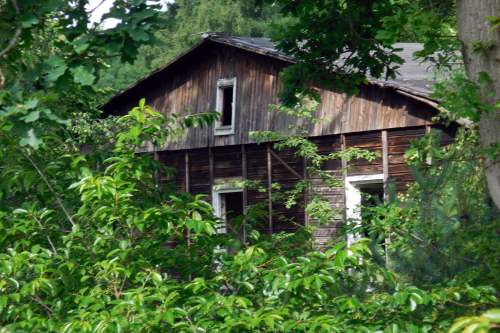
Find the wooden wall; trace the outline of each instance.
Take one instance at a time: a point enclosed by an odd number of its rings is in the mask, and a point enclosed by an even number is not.
[[[270,232],[269,224],[268,205],[268,158],[271,157],[271,183],[280,185],[283,191],[291,189],[305,172],[304,160],[295,156],[292,150],[274,151],[277,156],[267,154],[270,144],[248,144],[243,147],[239,145],[187,150],[176,150],[159,152],[160,160],[176,169],[177,173],[174,182],[178,190],[186,190],[186,170],[188,170],[189,191],[194,194],[205,194],[209,201],[214,180],[222,180],[246,176],[258,186],[247,189],[247,205],[261,204],[264,215],[256,221],[254,227],[262,232]],[[308,173],[307,177],[312,182],[307,196],[319,195],[330,202],[331,206],[338,211],[338,216],[329,223],[318,227],[315,236],[318,246],[323,246],[330,240],[339,235],[338,231],[344,221],[345,196],[342,166],[346,166],[348,176],[356,175],[387,174],[387,181],[395,184],[398,192],[404,192],[413,178],[404,158],[404,153],[410,146],[411,141],[420,138],[432,128],[423,126],[383,131],[375,131],[318,137],[313,139],[320,154],[327,154],[351,147],[366,149],[379,155],[372,162],[360,159],[344,162],[337,160],[329,161],[323,164],[321,169],[338,178],[339,182],[338,186],[327,185],[317,174]],[[288,210],[281,202],[272,202],[272,232],[291,231],[306,223],[316,223],[307,219],[304,212],[304,197],[300,196],[297,201],[299,203]],[[453,139],[455,129],[434,126],[433,130],[440,133],[442,145],[449,144]],[[384,154],[387,159],[384,168]],[[243,158],[243,150],[246,158]],[[386,139],[384,144],[384,134]]]
[[[253,143],[248,134],[253,131],[272,131],[289,133],[291,124],[303,124],[303,120],[298,120],[289,116],[268,111],[269,105],[279,103],[278,95],[282,84],[278,73],[289,64],[281,60],[213,42],[207,42],[156,74],[106,105],[106,113],[124,114],[143,97],[157,110],[167,115],[174,113],[181,115],[211,111],[215,109],[217,85],[217,79],[237,77],[236,101],[235,134],[226,136],[213,136],[213,127],[191,129],[177,142],[171,142],[166,149],[187,149],[236,145]],[[316,119],[322,119],[317,123],[308,125],[309,136],[317,136],[419,126],[429,125],[429,118],[437,112],[426,104],[401,94],[390,88],[383,88],[373,85],[364,85],[358,95],[349,98],[344,94],[336,91],[319,89],[322,100],[316,113]]]

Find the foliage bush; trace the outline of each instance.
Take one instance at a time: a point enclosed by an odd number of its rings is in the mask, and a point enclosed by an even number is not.
[[[38,185],[45,188],[44,196],[29,197],[29,187],[2,187],[2,195],[12,203],[1,208],[0,301],[1,332],[248,332],[349,332],[398,331],[419,332],[442,331],[450,327],[455,317],[487,309],[498,301],[495,288],[483,284],[493,280],[479,276],[487,271],[481,264],[473,268],[478,273],[470,275],[471,269],[451,274],[440,282],[414,279],[397,268],[392,269],[375,261],[369,239],[362,240],[348,248],[341,242],[323,252],[311,248],[311,229],[304,229],[294,234],[281,234],[270,236],[250,235],[249,242],[234,254],[219,249],[228,246],[229,237],[215,233],[216,222],[209,204],[201,197],[173,193],[155,177],[162,167],[147,154],[137,154],[135,150],[147,141],[162,139],[174,134],[167,126],[170,122],[142,103],[128,115],[118,120],[124,130],[114,136],[113,154],[100,165],[88,154],[56,154],[51,150],[25,151],[25,173],[43,156],[49,154],[53,162],[39,173],[49,181]],[[393,203],[391,207],[378,208],[384,215],[384,227],[399,228],[403,231],[421,224],[419,207],[401,207]],[[396,253],[417,255],[412,240],[402,234],[391,246]],[[465,247],[473,257],[491,249],[486,239],[478,238],[475,248]],[[188,125],[209,123],[210,115],[188,121]],[[11,175],[11,170],[2,168],[2,181]],[[492,265],[493,273],[498,272],[498,266]],[[435,234],[435,239],[442,240],[443,235]],[[450,241],[450,249],[459,245]],[[472,183],[469,192],[478,188]],[[58,204],[58,196],[66,209]],[[20,202],[12,204],[15,196]]]
[[[0,332],[419,332],[450,331],[482,332],[499,326],[498,311],[489,309],[498,304],[498,212],[492,209],[484,190],[484,179],[480,162],[485,152],[478,150],[474,130],[463,132],[455,144],[442,151],[431,137],[418,142],[408,153],[418,182],[405,196],[369,210],[371,219],[366,238],[348,248],[342,241],[321,252],[312,247],[312,228],[303,228],[292,234],[262,235],[252,230],[246,244],[235,245],[228,235],[215,234],[217,220],[204,197],[174,192],[171,185],[157,176],[173,173],[146,154],[137,154],[147,144],[163,145],[166,140],[174,140],[185,128],[210,124],[215,115],[209,113],[183,118],[164,118],[142,102],[125,117],[106,120],[94,120],[100,92],[95,86],[108,60],[116,56],[131,63],[137,56],[140,44],[153,40],[159,14],[145,0],[117,1],[107,17],[120,20],[116,28],[104,30],[89,23],[85,1],[44,0],[34,1],[0,1],[0,42],[1,46],[0,87]],[[311,143],[297,135],[284,140],[277,146],[292,147],[318,169],[323,161]],[[234,13],[256,11],[250,33],[263,34],[257,18],[275,16],[275,9],[265,6],[265,12],[232,1],[225,12]],[[319,221],[331,216],[320,201],[314,201],[308,212]],[[398,11],[395,15],[377,45],[389,44],[397,25]],[[217,27],[232,23],[227,17],[207,23],[198,15],[201,27]],[[391,242],[385,247],[390,261],[380,260],[384,253],[376,240],[389,236]],[[258,208],[242,217],[251,223],[260,219]],[[303,11],[306,16],[325,17],[326,11]],[[186,2],[182,16],[189,16],[190,3]],[[365,26],[368,37],[378,33]],[[189,36],[188,28],[180,30],[180,36]],[[435,30],[425,29],[425,40]],[[197,6],[208,10],[206,3],[196,2]],[[375,74],[382,69],[375,60]],[[406,25],[418,25],[416,17]],[[341,9],[338,14],[357,13]],[[374,27],[381,27],[381,22],[373,21]],[[287,23],[299,27],[294,19]],[[345,157],[335,154],[325,158]]]

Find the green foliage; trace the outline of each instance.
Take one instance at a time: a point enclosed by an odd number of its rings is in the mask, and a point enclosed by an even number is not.
[[[361,1],[342,1],[301,1],[297,2],[277,1],[284,16],[293,18],[278,27],[274,33],[273,38],[277,43],[278,48],[294,58],[297,63],[283,70],[282,78],[285,84],[282,93],[282,100],[287,104],[292,105],[297,102],[297,93],[305,93],[317,97],[316,93],[310,86],[311,81],[323,88],[337,89],[351,93],[355,93],[361,83],[366,82],[366,76],[380,77],[382,76],[393,77],[402,59],[394,53],[393,41],[377,38],[378,31],[382,29],[386,17],[395,15],[401,6],[397,2],[386,0],[372,1],[368,3]]]
[[[91,149],[85,156],[73,152],[72,143],[53,151],[45,146],[21,156],[16,169],[28,176],[34,165],[42,165],[41,173],[50,183],[39,182],[36,192],[18,183],[11,184],[8,191],[2,181],[3,197],[11,203],[0,207],[0,289],[0,319],[3,331],[88,332],[164,331],[179,332],[205,331],[272,332],[315,332],[402,331],[419,332],[442,331],[451,326],[453,318],[490,307],[498,301],[494,288],[472,283],[485,273],[479,265],[476,277],[430,285],[416,285],[405,276],[378,263],[367,238],[347,247],[343,241],[323,252],[311,249],[311,230],[303,229],[294,234],[280,234],[263,238],[255,229],[237,251],[220,251],[235,243],[228,236],[215,234],[216,222],[211,207],[202,198],[171,192],[167,183],[154,176],[163,172],[162,167],[147,154],[137,154],[136,149],[156,140],[160,143],[176,132],[171,120],[165,119],[142,102],[130,114],[116,120],[123,130],[110,135],[113,155],[97,163],[92,155],[100,153]],[[314,200],[308,210],[313,218],[330,218],[322,203]],[[2,164],[2,176],[12,174],[8,164]],[[394,245],[405,243],[403,239],[395,239]],[[191,121],[187,126],[204,121],[200,119]],[[299,151],[312,152],[298,144]]]
[[[466,317],[459,318],[450,329],[449,333],[468,332],[475,333],[479,333],[488,332],[492,329],[498,328],[500,323],[500,309],[493,309],[488,311],[487,311],[480,316]]]
[[[265,4],[252,0],[213,0],[193,1],[181,0],[168,5],[167,11],[161,14],[166,22],[155,34],[155,41],[150,45],[142,47],[138,50],[138,59],[132,64],[124,64],[117,59],[109,62],[110,67],[102,71],[102,78],[99,82],[100,87],[112,87],[116,90],[124,89],[151,72],[163,66],[180,54],[188,49],[201,40],[202,33],[209,32],[221,32],[233,35],[260,37],[268,35],[270,22],[279,21],[280,17],[277,8],[271,4]]]
[[[84,1],[0,1],[0,45],[7,45],[20,27],[21,34],[1,60],[0,94],[0,332],[431,332],[447,330],[477,332],[498,326],[497,310],[489,310],[498,304],[498,212],[492,209],[486,195],[475,131],[461,133],[455,145],[440,150],[433,135],[413,145],[407,155],[418,180],[407,196],[371,209],[367,237],[348,247],[343,241],[321,252],[312,248],[312,229],[303,228],[292,234],[262,235],[255,229],[250,231],[245,244],[216,232],[218,222],[204,197],[175,192],[167,177],[172,173],[146,153],[137,153],[144,148],[158,147],[178,137],[187,128],[212,124],[215,113],[165,118],[142,101],[126,117],[95,120],[100,91],[93,84],[100,80],[104,63],[114,56],[133,61],[142,42],[151,41],[158,14],[143,1],[117,1],[108,16],[123,20],[116,28],[105,30],[89,25]],[[165,16],[195,17],[201,26],[218,27],[240,22],[249,13],[254,13],[255,33],[259,33],[258,17],[267,17],[262,8],[245,2],[183,2],[172,6]],[[385,14],[397,14],[390,5],[403,3],[378,1],[363,9],[358,2],[335,1],[332,12],[339,14],[338,32],[348,33],[339,42],[373,37]],[[308,162],[308,171],[336,185],[337,178],[321,171],[322,164],[332,160],[358,158],[374,159],[374,154],[358,150],[321,154],[298,127],[292,135],[266,133],[268,139],[277,140],[276,149],[291,149]],[[324,13],[319,6],[332,3],[280,3],[289,14],[314,19],[305,25],[321,45],[329,32],[322,23],[331,23],[328,11]],[[320,197],[312,196],[307,210],[313,220],[327,223],[336,215]],[[291,108],[277,107],[283,113],[312,120],[313,100]],[[299,182],[296,189],[282,197],[289,206],[297,203],[308,182]],[[262,217],[261,207],[251,207],[242,218],[250,225]],[[370,17],[358,32],[347,30],[346,15],[357,20]],[[385,254],[378,241],[388,235],[391,241],[386,247],[390,265],[381,259]],[[369,63],[378,72],[385,63],[378,58]],[[285,20],[298,31],[300,24],[289,15]],[[190,21],[183,19],[185,40]],[[361,58],[369,55],[368,46],[360,53]],[[455,317],[470,316],[460,320],[452,327]],[[333,44],[334,53],[339,50],[340,44]],[[374,18],[366,15],[376,9]],[[203,17],[206,10],[215,15]]]
[[[96,91],[92,85],[97,79],[106,59],[119,56],[121,60],[131,62],[137,55],[137,49],[145,41],[149,40],[151,34],[158,25],[158,5],[146,4],[146,0],[132,1],[117,1],[112,11],[104,17],[119,20],[117,26],[111,29],[103,30],[89,23],[89,14],[85,9],[89,1],[65,1],[61,0],[21,1],[13,0],[0,3],[0,20],[2,27],[0,37],[0,46],[8,45],[1,50],[2,62],[0,66],[0,137],[15,133],[18,141],[23,145],[38,149],[49,132],[58,130],[67,123],[61,119],[67,119],[70,109],[82,106],[79,111],[89,111],[93,109]],[[136,38],[139,33],[143,38]]]
[[[442,115],[453,121],[462,118],[466,118],[475,122],[479,121],[482,113],[492,111],[494,106],[482,102],[485,94],[492,94],[484,89],[491,80],[486,72],[481,74],[477,83],[467,78],[464,73],[458,72],[451,76],[450,80],[440,82],[434,85],[433,97],[440,100],[442,106],[447,112]]]

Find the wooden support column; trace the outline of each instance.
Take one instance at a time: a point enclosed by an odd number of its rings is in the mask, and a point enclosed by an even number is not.
[[[185,171],[185,192],[190,192],[190,171],[189,154],[187,150],[184,153]]]
[[[241,164],[242,171],[242,178],[244,183],[243,186],[243,190],[242,194],[243,198],[243,211],[245,216],[246,216],[248,203],[248,195],[247,186],[246,182],[248,178],[247,171],[247,158],[246,149],[245,145],[241,145],[241,155],[242,165]],[[243,220],[242,231],[243,244],[244,243],[246,243],[246,229],[245,220]]]
[[[161,176],[158,170],[156,170],[154,175],[155,181],[155,186],[158,190],[160,188],[161,178]],[[153,157],[155,161],[159,162],[159,155],[156,149],[155,149],[153,153]]]
[[[271,152],[271,148],[270,144],[268,145],[267,146],[267,168],[268,196],[268,230],[269,234],[273,234],[273,227],[272,206],[272,167]]]
[[[190,193],[190,171],[189,154],[187,150],[186,149],[184,153],[185,171],[185,192]],[[191,268],[191,254],[189,249],[191,245],[191,238],[190,231],[188,228],[186,234],[187,245],[189,253],[189,259],[190,265],[189,265]],[[192,277],[190,272],[188,279],[191,281]]]
[[[389,197],[388,189],[389,171],[388,149],[388,141],[387,130],[382,130],[381,134],[382,146],[382,156],[383,174],[384,178],[383,182],[384,192],[384,200],[387,201]]]
[[[305,226],[309,226],[309,218],[307,213],[306,210],[308,203],[309,188],[310,184],[308,183],[307,164],[307,158],[303,156],[303,179],[306,183],[306,186],[304,192],[304,222]]]
[[[432,129],[431,125],[428,125],[428,123],[425,127],[425,131],[426,135],[428,135],[431,133]],[[426,160],[426,164],[429,165],[433,164],[432,163],[432,158],[431,156],[427,156]],[[428,140],[430,145],[432,139],[429,135],[429,138]]]
[[[214,164],[213,149],[212,147],[208,147],[209,161],[209,195],[210,201],[213,205],[213,194],[214,176]]]
[[[342,190],[343,198],[343,203],[344,207],[343,212],[343,220],[345,221],[347,220],[346,209],[346,196],[345,181],[347,174],[347,160],[343,157],[342,156],[341,163],[342,181],[343,181],[342,185],[343,191]],[[345,151],[346,149],[346,142],[345,135],[341,133],[340,137],[341,141],[341,151]]]
[[[389,198],[389,191],[388,187],[389,175],[389,170],[388,147],[388,135],[387,130],[382,130],[381,134],[382,146],[382,153],[383,175],[384,202],[388,202]],[[385,239],[385,244],[386,248],[385,251],[385,260],[387,268],[390,264],[390,258],[388,250],[387,252],[387,247],[391,242],[390,229],[388,234]]]

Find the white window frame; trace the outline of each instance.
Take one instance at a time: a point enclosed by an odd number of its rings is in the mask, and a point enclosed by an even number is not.
[[[244,189],[243,183],[241,179],[234,179],[213,186],[212,191],[212,208],[213,206],[215,216],[219,218],[221,222],[216,226],[217,233],[222,234],[227,234],[227,222],[225,216],[226,212],[222,210],[221,204],[222,200],[221,195],[228,193],[242,193]]]
[[[233,86],[233,94],[232,99],[233,101],[231,111],[231,125],[221,125],[220,116],[215,125],[214,131],[214,135],[218,136],[227,135],[234,135],[235,133],[236,104],[237,78],[233,77],[234,78],[219,79],[217,82],[216,105],[216,111],[222,116],[223,102],[223,88]]]
[[[370,175],[347,176],[345,179],[346,205],[346,219],[348,224],[354,223],[354,226],[361,226],[361,213],[360,209],[361,201],[361,194],[360,185],[373,184],[380,184],[384,185],[384,174],[373,174]],[[347,245],[349,247],[362,237],[358,234],[350,232],[347,235]]]

